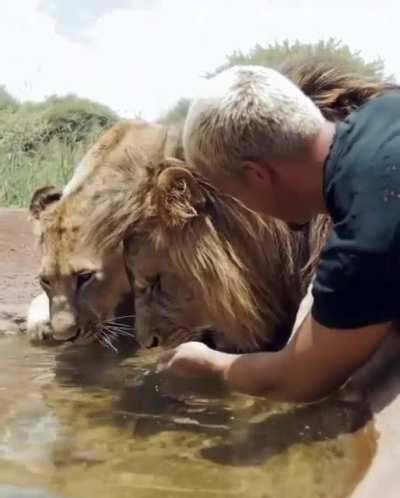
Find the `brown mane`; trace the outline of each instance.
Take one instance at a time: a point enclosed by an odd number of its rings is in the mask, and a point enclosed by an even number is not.
[[[135,242],[142,236],[151,239],[155,251],[167,252],[174,269],[186,280],[194,280],[202,290],[208,310],[214,323],[223,323],[225,330],[239,330],[241,336],[236,339],[242,349],[256,349],[275,339],[275,332],[279,328],[288,330],[294,318],[303,290],[301,273],[304,235],[290,231],[284,223],[273,219],[266,222],[256,213],[248,209],[237,200],[218,191],[203,178],[189,170],[183,165],[163,163],[163,169],[149,194],[148,203],[150,216],[144,216],[135,229]],[[279,281],[281,286],[273,285]]]

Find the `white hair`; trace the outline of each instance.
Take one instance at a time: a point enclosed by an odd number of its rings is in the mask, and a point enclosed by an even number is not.
[[[318,108],[295,84],[274,69],[258,66],[235,66],[204,82],[199,94],[191,104],[186,119],[183,134],[183,143],[186,156],[189,162],[201,168],[221,167],[232,172],[239,172],[242,161],[266,158],[271,154],[282,157],[303,151],[319,133],[324,119]]]

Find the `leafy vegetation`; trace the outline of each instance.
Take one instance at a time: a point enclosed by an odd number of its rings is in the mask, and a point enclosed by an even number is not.
[[[63,186],[71,175],[75,164],[103,129],[112,125],[118,118],[112,111],[103,105],[73,96],[60,97],[51,97],[40,103],[29,103],[19,104],[7,92],[4,87],[0,87],[0,205],[12,207],[27,206],[34,191],[39,187],[48,184]]]
[[[237,51],[227,57],[227,62],[208,75],[209,77],[213,76],[230,67],[236,65],[245,65],[249,64],[267,66],[278,69],[281,67],[282,63],[289,62],[300,61],[311,58],[340,67],[350,72],[367,77],[376,78],[380,79],[384,77],[384,65],[383,60],[379,58],[371,62],[366,62],[360,54],[360,51],[354,51],[338,40],[332,38],[326,41],[323,40],[317,43],[302,43],[298,41],[291,43],[287,41],[271,44],[264,46],[257,44],[248,54]]]

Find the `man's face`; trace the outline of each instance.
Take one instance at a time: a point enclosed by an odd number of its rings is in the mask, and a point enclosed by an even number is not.
[[[238,199],[246,206],[262,215],[271,216],[280,219],[296,226],[302,225],[310,220],[312,214],[307,207],[302,196],[302,190],[297,178],[293,177],[289,174],[283,175],[276,175],[273,170],[264,165],[252,163],[246,163],[242,175],[229,175],[224,172],[217,171],[206,175],[212,183],[220,190]]]

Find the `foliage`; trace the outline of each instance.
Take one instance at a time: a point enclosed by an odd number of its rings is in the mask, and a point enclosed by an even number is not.
[[[182,98],[163,116],[159,120],[160,123],[167,125],[176,125],[182,122],[186,115],[191,102],[190,99]]]
[[[317,43],[302,43],[298,41],[291,43],[287,40],[282,43],[278,43],[270,44],[264,47],[258,44],[247,54],[237,51],[227,57],[227,62],[212,72],[207,75],[209,77],[213,76],[230,67],[236,65],[257,65],[266,66],[279,69],[283,63],[294,62],[312,58],[343,69],[349,72],[371,78],[380,79],[384,78],[384,64],[382,59],[377,59],[371,62],[366,62],[362,57],[360,51],[354,51],[340,41],[333,38],[326,41],[322,40]]]
[[[101,129],[110,127],[117,119],[117,116],[108,108],[100,104],[85,99],[81,99],[71,95],[66,97],[51,97],[45,102],[45,106],[42,113],[42,119],[46,126],[46,132],[45,139],[48,140],[56,136],[65,140],[72,134],[74,141],[81,140],[95,129]]]
[[[13,110],[17,108],[18,104],[16,100],[8,93],[5,87],[5,86],[0,85],[0,112],[4,110]]]
[[[68,180],[76,163],[103,129],[112,125],[118,118],[112,111],[103,105],[73,96],[59,97],[51,97],[40,103],[29,102],[17,105],[13,99],[5,92],[3,101],[8,104],[0,108],[0,173],[1,177],[0,190],[0,205],[16,207],[28,205],[32,194],[37,188],[46,184],[64,185]],[[2,94],[0,91],[0,106]]]

